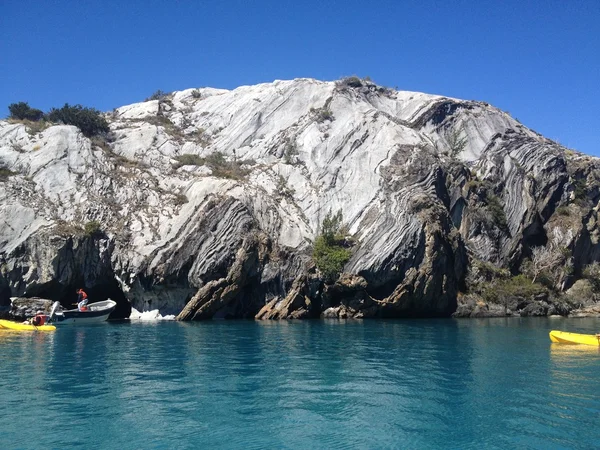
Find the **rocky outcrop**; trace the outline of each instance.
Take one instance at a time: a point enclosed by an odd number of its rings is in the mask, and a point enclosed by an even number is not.
[[[246,236],[226,277],[211,281],[199,289],[177,317],[177,320],[198,320],[214,318],[219,312],[224,317],[253,317],[256,312],[258,298],[256,292],[258,287],[260,274],[269,250],[269,238],[263,233],[251,233]],[[231,305],[235,300],[235,305]]]
[[[315,317],[315,312],[318,316],[318,305],[315,305],[315,301],[316,293],[311,288],[311,281],[308,275],[303,274],[297,277],[294,281],[286,297],[282,299],[276,297],[269,302],[256,314],[255,318],[259,320],[276,319],[303,319]]]
[[[54,302],[50,300],[34,297],[26,298],[16,297],[11,299],[11,306],[9,311],[4,316],[8,319],[16,321],[23,321],[32,317],[39,313],[48,314],[51,312],[52,305]]]
[[[573,310],[570,313],[570,317],[582,317],[580,318],[589,317],[593,317],[600,318],[600,305],[596,304],[591,306]]]
[[[568,289],[600,255],[596,209],[600,194],[600,164],[596,159],[572,152],[530,130],[504,112],[485,103],[384,88],[355,78],[333,82],[301,79],[241,87],[231,91],[206,88],[174,92],[159,99],[125,106],[105,115],[112,131],[106,136],[89,139],[73,126],[0,121],[0,308],[7,308],[10,296],[41,296],[67,304],[74,301],[76,287],[86,287],[92,301],[108,297],[118,301],[118,315],[127,316],[131,307],[139,311],[158,310],[161,315],[177,314],[180,320],[197,320],[215,317],[263,318],[447,316],[466,309],[456,301],[459,291],[477,295],[466,280],[474,261],[481,261],[514,274],[520,273],[534,247],[547,245],[557,234],[574,259],[573,270],[560,281],[558,289]],[[339,280],[328,284],[311,261],[312,245],[327,214],[341,211],[353,252]],[[484,314],[481,297],[473,304]]]

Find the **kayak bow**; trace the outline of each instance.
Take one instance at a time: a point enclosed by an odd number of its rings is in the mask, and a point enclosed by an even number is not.
[[[552,330],[549,334],[551,341],[556,343],[575,344],[582,344],[587,345],[600,346],[600,334],[592,335],[572,333],[554,330]]]

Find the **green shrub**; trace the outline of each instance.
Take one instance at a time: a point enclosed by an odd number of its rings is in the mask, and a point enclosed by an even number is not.
[[[488,282],[498,279],[505,279],[509,277],[509,273],[506,269],[500,268],[491,263],[481,260],[473,259],[470,272],[479,278],[483,281]]]
[[[164,127],[167,131],[171,131],[172,129],[177,127],[173,123],[168,117],[163,115],[160,112],[157,116],[150,116],[143,119],[139,119],[140,121],[144,121],[153,125],[158,126]]]
[[[500,200],[497,196],[488,193],[486,197],[487,203],[487,208],[491,214],[493,218],[494,222],[500,229],[505,231],[508,230],[508,225],[506,215],[503,207]]]
[[[180,206],[187,203],[189,201],[186,195],[179,193],[175,195],[175,204],[176,206]]]
[[[532,283],[532,281],[524,275],[519,275],[506,279],[500,279],[486,287],[482,294],[483,298],[488,302],[493,303],[499,303],[509,297],[516,297],[529,298],[539,294],[548,292],[545,287],[538,283]]]
[[[451,154],[455,156],[462,152],[466,147],[468,143],[468,140],[466,136],[463,136],[464,130],[462,127],[458,129],[454,129],[448,138],[448,144],[450,148]]]
[[[241,166],[247,165],[251,165],[255,163],[253,160],[238,160],[228,161],[223,153],[219,152],[215,152],[205,157],[205,164],[211,169],[213,176],[240,180],[245,178],[250,172],[250,170]]]
[[[163,91],[159,89],[160,90],[155,91],[152,95],[144,100],[145,101],[160,100],[158,101],[165,99],[163,98],[170,94],[168,93]]]
[[[600,292],[600,264],[597,262],[593,262],[593,263],[585,266],[582,274],[585,279],[589,280],[595,292]]]
[[[359,77],[355,76],[349,76],[351,77],[346,77],[341,80],[341,84],[345,86],[357,88],[364,86],[362,81]]]
[[[586,200],[588,191],[585,178],[579,178],[572,181],[573,189],[573,194],[576,201],[582,202]]]
[[[10,113],[10,119],[23,120],[29,120],[34,122],[43,119],[44,115],[43,111],[30,107],[27,102],[18,102],[18,103],[9,104],[8,108]]]
[[[289,187],[287,181],[283,176],[279,175],[278,178],[276,186],[276,193],[282,196],[292,200],[295,193],[295,190]]]
[[[344,246],[345,242],[345,230],[342,226],[342,214],[340,210],[334,215],[328,213],[322,222],[321,233],[315,240],[313,251],[313,258],[315,263],[327,282],[332,282],[336,280],[351,256],[351,251]]]
[[[185,136],[193,139],[193,141],[202,147],[206,147],[210,144],[211,140],[211,136],[202,128],[197,128]]]
[[[8,178],[16,174],[16,173],[4,167],[0,167],[0,182],[3,182],[8,180]]]
[[[332,282],[338,278],[345,265],[350,258],[350,250],[342,247],[328,245],[323,236],[319,236],[315,242],[313,252],[313,257],[317,266],[327,281]]]
[[[85,235],[92,237],[98,235],[102,233],[100,223],[97,221],[91,221],[86,223],[84,227],[84,231]]]
[[[97,147],[103,150],[108,153],[112,153],[112,150],[107,140],[104,136],[93,136],[91,139],[91,143],[92,147]]]
[[[198,99],[202,97],[202,96],[201,92],[197,89],[194,89],[191,94],[194,99]]]
[[[185,154],[174,157],[178,161],[174,166],[175,169],[185,165],[194,165],[198,166],[205,165],[211,169],[213,176],[217,177],[235,179],[240,180],[245,178],[250,173],[249,169],[242,167],[245,165],[250,165],[256,163],[252,160],[238,160],[228,161],[223,153],[219,152],[215,152],[204,158],[194,154]]]
[[[44,120],[34,121],[27,120],[23,120],[22,123],[25,124],[27,133],[32,136],[34,136],[49,127],[51,124]]]
[[[47,117],[52,122],[61,123],[78,127],[85,136],[90,137],[109,132],[109,127],[108,123],[104,117],[102,117],[101,112],[93,108],[88,108],[81,105],[73,105],[65,104],[61,109],[52,108]]]
[[[192,154],[182,154],[174,157],[174,159],[178,161],[174,166],[176,169],[183,166],[188,165],[194,165],[199,166],[204,165],[204,159],[198,155]]]
[[[67,237],[70,236],[81,236],[84,232],[82,228],[70,222],[67,222],[63,220],[57,220],[54,226],[53,231],[60,235]]]
[[[296,156],[298,155],[298,151],[295,142],[291,141],[288,140],[285,145],[284,149],[283,158],[285,163],[288,164],[293,164],[296,160]]]
[[[314,115],[317,122],[321,123],[327,120],[332,121],[335,119],[331,110],[325,107],[324,107],[316,109],[312,108],[311,107],[311,111]]]

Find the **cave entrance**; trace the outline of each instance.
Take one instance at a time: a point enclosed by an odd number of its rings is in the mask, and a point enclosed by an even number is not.
[[[65,309],[74,309],[77,299],[77,289],[82,288],[86,291],[90,303],[102,301],[110,298],[117,303],[115,310],[110,314],[110,319],[118,319],[129,318],[131,311],[131,306],[120,287],[118,283],[115,279],[107,279],[97,283],[93,286],[87,288],[83,280],[66,285],[56,281],[52,281],[43,285],[31,287],[27,291],[25,297],[39,297],[59,302]]]

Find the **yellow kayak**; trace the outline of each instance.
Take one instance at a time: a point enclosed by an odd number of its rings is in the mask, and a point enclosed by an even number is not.
[[[572,333],[552,330],[549,334],[551,341],[556,343],[575,344],[583,344],[587,345],[600,346],[600,335],[592,335]]]
[[[29,324],[19,323],[0,319],[0,330],[4,329],[20,331],[53,331],[57,329],[54,325],[45,325],[37,326]]]

